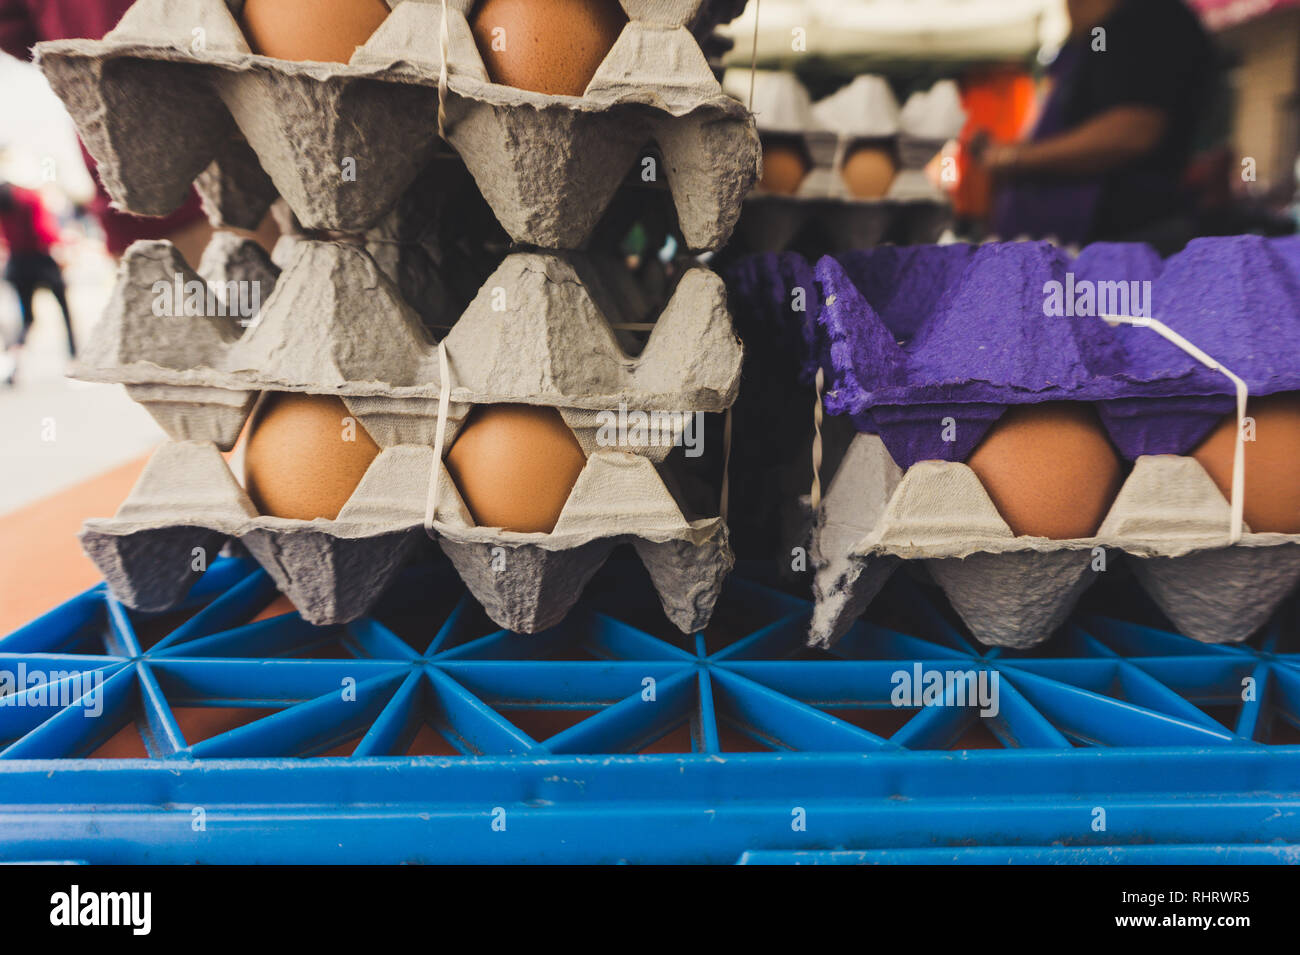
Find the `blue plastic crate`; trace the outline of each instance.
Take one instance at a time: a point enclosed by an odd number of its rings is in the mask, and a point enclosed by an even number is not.
[[[88,719],[86,706],[0,706],[0,859],[62,859],[95,862],[735,862],[1300,861],[1300,636],[1292,603],[1248,646],[1206,646],[1179,636],[1115,572],[1053,641],[1032,651],[989,650],[970,643],[938,591],[900,572],[864,619],[830,653],[803,646],[811,605],[772,586],[734,575],[708,631],[683,637],[664,619],[638,562],[611,561],[564,624],[540,635],[514,635],[493,626],[446,565],[412,567],[371,617],[344,627],[313,628],[292,612],[248,624],[278,596],[267,575],[250,562],[225,558],[200,579],[182,610],[162,616],[136,615],[96,587],[0,641],[0,671],[102,673],[102,714]],[[896,673],[925,670],[998,674],[1000,713],[986,720],[968,706],[893,706]]]

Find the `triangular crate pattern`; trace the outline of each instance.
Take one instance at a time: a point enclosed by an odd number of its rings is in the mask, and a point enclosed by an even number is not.
[[[277,597],[271,578],[250,561],[225,557],[200,578],[178,611],[165,615],[130,612],[100,585],[0,640],[0,674],[27,679],[0,702],[0,760],[140,757],[169,760],[316,757],[490,756],[533,760],[562,755],[804,753],[902,754],[951,749],[1187,748],[1300,744],[1300,633],[1292,603],[1251,643],[1228,647],[1205,645],[1176,634],[1130,581],[1069,620],[1052,642],[1029,652],[978,648],[934,585],[898,573],[867,616],[828,652],[804,645],[812,604],[741,574],[729,579],[710,627],[684,636],[664,618],[644,573],[623,557],[600,570],[584,601],[558,626],[533,636],[514,634],[494,626],[444,562],[409,567],[371,615],[343,626],[313,627]],[[987,674],[986,685],[996,686],[996,714],[949,698],[898,697],[901,676],[920,672]]]
[[[76,372],[83,379],[123,383],[170,436],[115,517],[88,522],[81,538],[116,596],[134,608],[150,612],[174,607],[196,577],[187,556],[235,536],[311,622],[324,625],[357,621],[375,602],[423,536],[431,471],[441,473],[435,523],[428,528],[497,625],[521,632],[541,632],[562,620],[592,575],[619,543],[632,543],[654,579],[667,615],[686,633],[705,626],[732,558],[724,520],[686,508],[664,483],[665,442],[600,444],[598,411],[676,415],[723,413],[736,398],[741,358],[720,280],[704,267],[687,270],[655,320],[645,348],[631,356],[614,332],[630,308],[598,250],[582,251],[642,152],[656,149],[686,248],[714,251],[727,240],[758,169],[758,143],[751,114],[720,90],[689,27],[711,14],[700,0],[625,0],[629,22],[581,97],[541,95],[491,83],[469,28],[474,1],[390,0],[391,15],[346,64],[296,63],[250,53],[232,0],[139,0],[105,39],[42,44],[37,59],[71,112],[116,201],[128,211],[157,216],[177,206],[196,177],[214,223],[251,225],[278,195],[292,214],[293,228],[270,259],[249,243],[219,237],[196,267],[165,242],[138,243],[125,256],[113,300]],[[273,391],[339,396],[382,450],[336,520],[294,521],[259,515],[218,452],[231,449],[259,397]],[[525,534],[478,526],[432,451],[441,411],[447,422],[445,452],[475,405],[518,403],[556,408],[588,458],[553,532]],[[434,318],[451,331],[435,343],[426,312],[403,297],[412,289],[445,295],[452,269],[440,260],[418,281],[384,270],[396,215],[413,192],[462,191],[463,178],[439,179],[439,159],[457,156],[514,245],[464,311],[449,306]],[[157,315],[155,287],[172,282],[254,282],[270,292],[243,325],[224,315],[183,322]],[[441,236],[455,214],[435,201],[409,216]],[[358,176],[340,177],[340,156],[355,162]],[[439,348],[444,348],[450,382],[443,382]]]

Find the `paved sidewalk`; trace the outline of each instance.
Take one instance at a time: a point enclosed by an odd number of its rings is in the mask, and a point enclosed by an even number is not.
[[[139,476],[146,458],[141,457],[0,517],[0,637],[5,635],[101,580],[98,570],[83,552],[77,535],[85,518],[111,515]]]
[[[17,384],[11,388],[0,386],[0,516],[133,459],[161,443],[164,435],[146,412],[127,397],[122,386],[86,384],[65,378],[68,365],[64,327],[57,305],[47,291],[37,293],[35,322],[22,355]],[[86,252],[65,273],[78,342],[84,347],[107,302],[112,286],[113,264],[104,256]],[[9,286],[0,284],[0,319],[9,335],[17,325],[17,300]]]

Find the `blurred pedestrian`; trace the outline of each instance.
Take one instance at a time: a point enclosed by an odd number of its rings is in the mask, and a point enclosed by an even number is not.
[[[0,0],[0,48],[21,60],[29,59],[31,47],[40,41],[74,38],[99,39],[115,25],[135,0]],[[173,242],[189,263],[196,264],[213,231],[193,189],[182,206],[165,217],[153,218],[135,216],[110,207],[111,199],[95,174],[96,196],[89,206],[103,227],[108,250],[114,258],[120,257],[131,243],[139,239],[165,238]],[[87,165],[93,173],[97,166],[83,147]]]
[[[993,231],[1005,239],[1054,237],[1069,245],[1105,240],[1147,241],[1176,248],[1191,238],[1191,202],[1183,184],[1201,112],[1212,88],[1215,62],[1213,46],[1195,14],[1180,0],[1067,0],[1072,32],[1049,69],[1049,90],[1037,124],[1027,142],[976,149],[977,157],[1001,184],[993,218]]]
[[[37,193],[0,181],[0,236],[9,253],[3,277],[14,287],[20,302],[21,325],[16,341],[6,344],[6,361],[0,371],[0,381],[12,385],[16,373],[18,357],[34,319],[33,304],[35,292],[40,288],[46,288],[52,293],[62,311],[67,331],[68,351],[73,358],[76,354],[75,338],[61,268],[52,253],[59,237],[57,224]]]

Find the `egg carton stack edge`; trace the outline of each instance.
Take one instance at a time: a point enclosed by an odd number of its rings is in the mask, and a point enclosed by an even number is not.
[[[770,74],[754,87],[758,133],[799,139],[812,164],[793,196],[755,192],[746,201],[735,233],[753,252],[779,252],[785,250],[809,223],[816,223],[833,249],[860,249],[879,245],[891,232],[902,230],[902,244],[926,244],[936,242],[953,217],[949,201],[931,183],[923,170],[947,140],[916,136],[900,128],[896,119],[884,126],[864,127],[862,118],[873,111],[855,82],[835,95],[842,100],[833,112],[838,131],[815,119],[807,93],[791,75]],[[855,198],[836,167],[850,144],[897,148],[900,167],[887,195],[879,199]]]
[[[163,216],[181,204],[197,178],[214,221],[240,226],[255,226],[278,192],[308,230],[360,231],[370,227],[393,205],[438,151],[441,3],[403,0],[347,64],[298,63],[252,54],[227,0],[139,0],[103,40],[62,40],[37,44],[37,62],[68,108],[114,202],[131,213]],[[758,141],[752,118],[741,104],[724,95],[687,27],[701,0],[623,0],[630,21],[581,97],[546,95],[491,83],[467,22],[475,0],[452,0],[449,5],[445,138],[463,159],[496,216],[515,242],[555,250],[581,247],[647,144],[658,143],[684,238],[692,249],[717,249],[727,240],[758,170]],[[341,172],[350,159],[353,176]]]
[[[828,647],[846,632],[904,560],[921,560],[978,639],[989,645],[1023,648],[1043,642],[1059,627],[1105,563],[1111,550],[1132,556],[1128,564],[1148,594],[1184,634],[1206,643],[1241,642],[1263,625],[1300,580],[1300,535],[1249,532],[1234,544],[1229,539],[1230,505],[1196,459],[1165,454],[1139,457],[1093,539],[1060,540],[1014,535],[968,464],[925,460],[902,472],[877,435],[856,435],[822,502],[813,539],[815,609],[808,642]]]
[[[112,587],[128,605],[155,611],[176,604],[195,573],[190,552],[238,537],[314,623],[343,622],[363,614],[395,573],[423,526],[439,406],[438,355],[427,329],[362,243],[438,152],[441,4],[403,0],[348,65],[289,62],[251,54],[236,21],[239,3],[222,0],[139,0],[104,40],[40,44],[38,61],[75,118],[117,205],[142,215],[169,213],[196,179],[215,224],[253,226],[279,194],[304,232],[282,239],[273,263],[250,244],[219,236],[195,273],[168,243],[140,243],[127,252],[112,302],[76,373],[83,379],[123,383],[174,442],[159,450],[115,518],[88,522],[81,537]],[[593,261],[544,253],[509,255],[444,339],[452,380],[445,448],[476,403],[516,402],[556,407],[589,458],[552,534],[534,535],[476,527],[444,469],[433,534],[492,617],[504,627],[531,632],[558,622],[615,545],[629,541],[641,555],[674,623],[689,632],[705,625],[732,558],[721,518],[687,519],[657,473],[668,446],[599,447],[595,414],[617,408],[678,413],[724,411],[735,398],[741,363],[720,280],[703,269],[686,274],[637,359],[620,350],[609,325],[619,308]],[[723,95],[686,27],[700,1],[625,0],[630,22],[581,97],[547,96],[489,83],[466,19],[474,0],[451,0],[444,132],[514,241],[557,251],[582,246],[639,153],[653,140],[661,151],[685,239],[694,248],[725,243],[758,167],[757,137],[747,110]],[[336,521],[300,522],[258,515],[219,452],[233,447],[260,394],[272,390],[339,396],[382,449]],[[274,290],[246,329],[225,317],[163,318],[152,309],[158,283],[251,281]],[[343,158],[355,162],[355,181],[339,175]],[[317,230],[354,234],[326,239]],[[511,303],[498,313],[495,294]]]
[[[158,451],[115,518],[87,522],[81,539],[115,593],[132,608],[160,611],[179,602],[197,572],[190,567],[195,546],[213,554],[226,536],[241,540],[312,623],[342,623],[364,614],[399,568],[424,522],[441,392],[436,345],[390,282],[360,247],[348,242],[301,241],[280,277],[251,242],[227,242],[225,259],[208,250],[207,277],[258,274],[275,288],[246,330],[233,318],[177,318],[153,314],[154,282],[170,283],[174,274],[197,278],[169,242],[141,242],[128,249],[111,305],[78,364],[78,378],[125,384],[173,440]],[[444,467],[434,536],[495,621],[510,629],[529,633],[558,623],[615,546],[629,541],[644,560],[672,621],[687,632],[704,626],[733,560],[721,518],[687,519],[655,470],[679,439],[685,413],[725,411],[738,389],[742,350],[731,331],[721,279],[702,268],[685,275],[640,356],[631,359],[619,348],[603,312],[580,279],[581,257],[517,252],[506,259],[444,340],[451,377],[445,448],[476,404],[514,402],[556,407],[589,458],[552,534],[521,534],[476,527]],[[337,395],[382,449],[336,521],[294,521],[258,515],[219,452],[232,448],[259,395],[273,390]],[[660,413],[668,432],[643,434],[644,443],[602,447],[599,430],[617,408]]]

